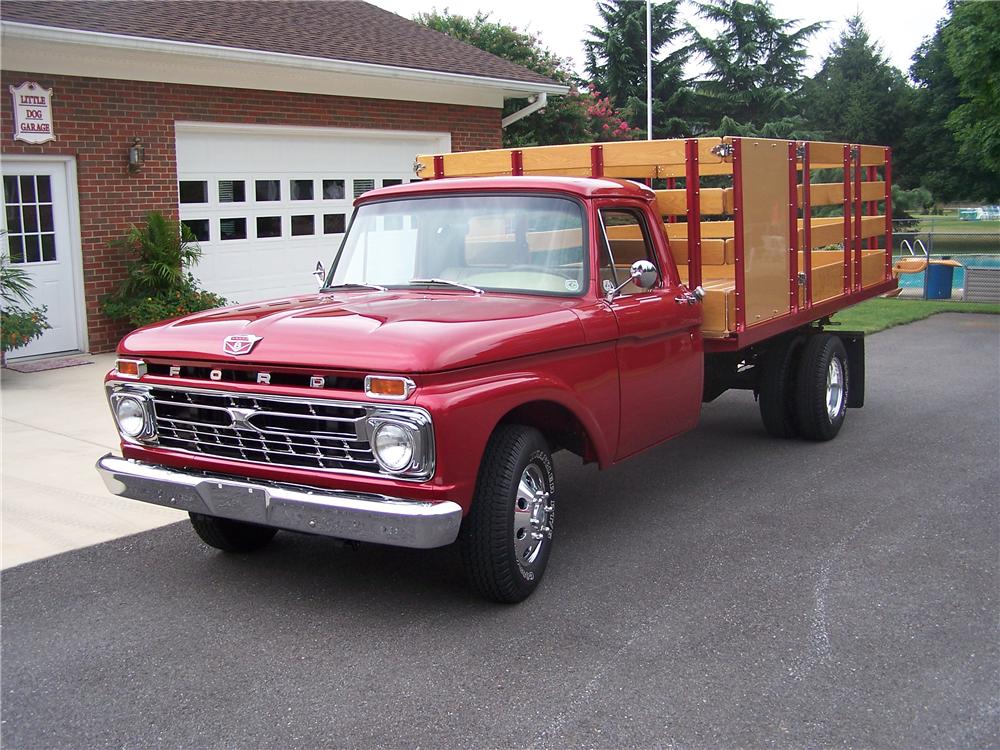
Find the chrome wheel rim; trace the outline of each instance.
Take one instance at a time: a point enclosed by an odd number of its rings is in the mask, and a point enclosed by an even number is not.
[[[513,540],[516,557],[521,564],[529,565],[537,559],[544,546],[551,537],[551,516],[553,509],[551,501],[551,493],[542,468],[532,462],[523,471],[517,486],[513,517]]]
[[[834,357],[831,361],[828,369],[826,383],[826,402],[828,414],[831,421],[835,420],[840,413],[843,405],[844,397],[844,385],[843,368],[839,359]]]

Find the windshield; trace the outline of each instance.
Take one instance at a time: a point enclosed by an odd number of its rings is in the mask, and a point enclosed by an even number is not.
[[[328,279],[329,285],[358,284],[392,287],[427,284],[427,280],[449,281],[480,289],[578,296],[584,290],[587,278],[584,248],[583,216],[581,204],[566,198],[535,196],[495,195],[463,195],[390,201],[362,205],[358,210]]]

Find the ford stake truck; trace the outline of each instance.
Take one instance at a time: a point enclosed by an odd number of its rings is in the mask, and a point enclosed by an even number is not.
[[[188,511],[200,539],[222,551],[246,553],[263,547],[279,529],[421,549],[458,543],[470,582],[483,595],[501,601],[522,601],[539,584],[552,552],[560,496],[551,455],[563,449],[606,468],[696,427],[701,405],[734,388],[755,395],[767,434],[827,441],[839,433],[848,408],[864,404],[864,343],[861,335],[824,330],[833,312],[891,290],[890,149],[876,146],[737,138],[694,139],[543,147],[421,156],[414,166],[422,181],[364,193],[318,292],[213,310],[138,329],[123,340],[105,388],[121,438],[122,456],[106,455],[97,466],[113,494]]]

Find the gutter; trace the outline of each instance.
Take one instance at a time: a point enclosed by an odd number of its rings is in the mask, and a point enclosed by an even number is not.
[[[541,97],[547,94],[566,94],[569,90],[568,86],[446,72],[314,57],[302,55],[225,47],[199,43],[175,41],[37,25],[18,22],[2,21],[0,25],[4,33],[24,40],[62,44],[90,45],[107,49],[127,49],[135,51],[177,55],[198,58],[236,62],[265,64],[282,67],[395,79],[417,82],[451,84],[503,90],[506,98],[518,98],[517,93],[524,92]]]
[[[501,126],[504,130],[510,125],[544,108],[547,103],[547,93],[543,92],[529,99],[530,103],[525,107],[514,112],[501,120]]]

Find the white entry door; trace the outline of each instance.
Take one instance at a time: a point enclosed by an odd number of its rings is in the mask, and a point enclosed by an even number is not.
[[[222,295],[231,302],[247,302],[314,291],[316,287],[312,273],[319,259],[328,268],[340,244],[351,215],[353,199],[373,188],[409,182],[414,178],[412,168],[416,155],[450,151],[450,134],[268,126],[232,126],[202,123],[176,124],[179,215],[198,240],[204,254],[193,272],[206,289]]]
[[[76,245],[71,234],[70,202],[76,198],[75,185],[69,185],[66,161],[19,161],[5,158],[3,166],[3,195],[4,205],[3,228],[6,232],[4,250],[13,266],[27,271],[35,287],[31,293],[32,306],[47,306],[46,318],[51,329],[25,347],[8,353],[10,359],[81,350],[82,343],[80,311],[75,274],[78,261]]]

